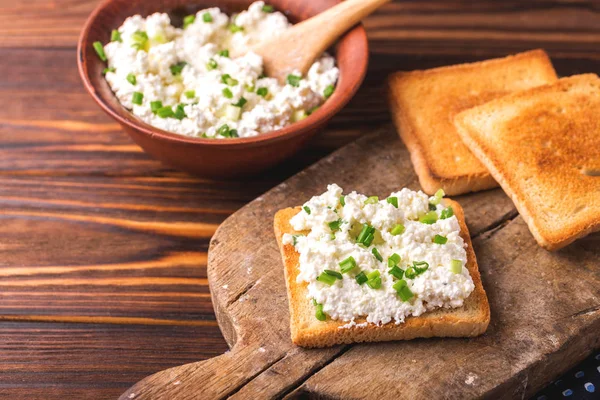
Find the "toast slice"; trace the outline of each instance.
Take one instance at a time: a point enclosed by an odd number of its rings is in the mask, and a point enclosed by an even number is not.
[[[595,74],[586,74],[561,79],[553,84],[510,95],[464,112],[456,116],[456,126],[463,140],[488,169],[512,200],[538,243],[548,250],[556,250],[591,232],[600,230],[600,79]]]
[[[390,340],[404,340],[429,337],[470,337],[482,334],[487,328],[490,318],[490,310],[486,294],[483,288],[479,271],[467,228],[465,224],[463,211],[459,204],[445,198],[446,205],[451,205],[461,227],[461,236],[467,245],[467,267],[473,280],[475,288],[462,307],[451,309],[436,309],[416,317],[408,316],[404,323],[396,325],[393,321],[384,325],[366,324],[364,318],[354,320],[357,325],[342,328],[347,322],[332,320],[320,321],[315,318],[315,309],[307,295],[307,282],[297,283],[299,255],[291,244],[282,245],[282,237],[284,233],[296,234],[301,233],[294,230],[289,223],[290,219],[300,211],[300,207],[283,209],[276,213],[274,221],[275,234],[283,259],[290,314],[292,343],[305,347],[322,347],[345,343],[385,341]]]
[[[453,122],[454,116],[464,110],[516,91],[522,90],[556,81],[557,77],[549,58],[543,50],[534,50],[507,57],[468,64],[450,66],[420,71],[394,73],[389,78],[389,99],[393,120],[400,136],[411,154],[411,159],[424,192],[431,195],[441,188],[449,195],[455,195],[492,188],[498,186],[485,167],[464,144],[456,132]]]

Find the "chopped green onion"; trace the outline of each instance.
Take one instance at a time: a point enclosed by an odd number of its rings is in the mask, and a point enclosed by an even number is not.
[[[245,29],[241,26],[239,26],[235,24],[230,24],[229,27],[229,31],[233,33],[235,33],[243,31]]]
[[[341,196],[340,196],[339,200],[341,205],[344,206],[345,206],[345,196],[343,195]]]
[[[372,253],[378,261],[382,262],[383,260],[383,258],[377,249],[378,248],[373,247],[372,252]]]
[[[389,197],[386,199],[387,203],[391,204],[396,208],[398,208],[398,198],[396,197]]]
[[[163,107],[162,102],[163,101],[152,101],[150,104],[151,110],[155,115],[158,111],[160,109]]]
[[[365,206],[367,204],[377,204],[379,200],[378,196],[369,196],[364,202]]]
[[[229,50],[227,49],[225,49],[219,52],[218,53],[219,56],[225,57],[229,57]]]
[[[334,232],[338,231],[339,230],[341,225],[344,222],[340,219],[328,223],[329,228]]]
[[[374,238],[375,228],[372,227],[367,224],[363,224],[363,227],[356,240],[356,242],[364,245],[368,247],[371,243]]]
[[[188,90],[190,91],[185,91],[184,94],[186,98],[191,99],[195,98],[195,91],[193,90]]]
[[[241,112],[241,108],[230,104],[228,104],[225,109],[225,117],[230,120],[233,121],[238,121],[240,118]]]
[[[455,274],[460,274],[462,271],[463,265],[461,261],[453,259],[454,260],[451,260],[450,270]]]
[[[225,137],[229,136],[229,132],[230,130],[228,125],[224,124],[217,130],[217,135],[225,136]]]
[[[390,233],[394,236],[401,234],[405,231],[405,229],[404,225],[400,224],[396,224],[392,229]]]
[[[233,94],[229,88],[224,88],[222,91],[222,92],[225,97],[230,99],[233,98]]]
[[[99,41],[97,41],[93,43],[93,46],[98,56],[102,61],[106,62],[107,60],[106,54],[105,54],[103,46],[101,42]]]
[[[325,321],[327,318],[326,314],[323,311],[323,305],[321,304],[315,304],[316,309],[315,312],[315,317],[320,321]]]
[[[327,270],[327,269],[323,272],[338,279],[343,279],[343,277],[339,272],[331,270]]]
[[[209,138],[209,137],[206,133],[205,131],[204,133],[202,133],[200,137],[203,138]]]
[[[295,234],[297,235],[292,235],[293,246],[296,246],[297,242],[297,238],[301,236],[305,236],[301,234]]]
[[[435,205],[430,202],[428,205],[428,207],[429,211],[433,211],[437,210],[437,209],[436,205]]]
[[[224,74],[221,78],[221,81],[229,86],[234,86],[238,84],[239,82],[239,81],[233,78],[228,74]]]
[[[400,263],[401,259],[401,258],[397,253],[393,253],[388,259],[388,267],[391,268],[394,266],[396,266]]]
[[[305,212],[309,215],[311,214],[311,210],[308,206],[304,206],[303,208]]]
[[[268,88],[264,87],[261,87],[256,90],[256,94],[264,98],[268,93]]]
[[[417,274],[413,267],[408,267],[405,271],[405,276],[410,279],[412,279],[416,278]]]
[[[342,273],[346,273],[351,271],[352,270],[357,266],[355,259],[351,256],[350,256],[338,264]]]
[[[195,22],[196,16],[194,15],[187,15],[189,16],[185,16],[183,20],[183,29],[186,29],[187,27]],[[204,15],[203,18],[205,18]],[[210,14],[209,15],[210,17]]]
[[[321,107],[319,106],[315,106],[311,108],[307,111],[307,115],[310,115],[315,112]]]
[[[437,234],[434,236],[433,243],[439,244],[443,244],[447,243],[448,240],[447,237],[445,237]]]
[[[299,83],[302,78],[301,76],[293,75],[294,74],[289,74],[286,79],[287,83],[291,85],[291,86],[298,87],[299,85]]]
[[[170,70],[173,76],[177,76],[180,75],[183,69],[187,64],[187,62],[183,61],[182,61],[170,66]]]
[[[292,120],[293,122],[297,122],[302,120],[306,118],[307,116],[306,112],[303,110],[295,110],[292,116]]]
[[[241,97],[236,103],[232,104],[233,106],[241,108],[247,103],[247,100],[243,97]]]
[[[207,70],[213,70],[217,68],[218,66],[217,62],[213,59],[211,58],[208,62],[206,68],[207,66]]]
[[[181,120],[187,116],[184,110],[184,106],[183,104],[178,104],[174,113],[174,118]]]
[[[148,36],[146,32],[144,31],[137,31],[133,33],[131,37],[134,43],[132,46],[138,50],[145,50],[148,40]]]
[[[355,279],[358,284],[361,285],[368,281],[368,279],[364,272],[361,271],[360,273],[356,275]]]
[[[373,289],[378,289],[380,288],[382,283],[379,270],[375,270],[365,275],[368,279],[366,283],[367,283],[367,285]]]
[[[211,14],[209,12],[205,12],[202,16],[203,21],[206,23],[208,23],[213,22],[213,18]]]
[[[404,270],[400,269],[397,265],[394,265],[388,272],[393,276],[398,279],[402,279],[404,274]]]
[[[229,137],[231,138],[235,138],[239,137],[238,133],[236,129],[231,129],[229,132]]]
[[[271,5],[264,4],[262,8],[262,11],[266,13],[270,13],[274,12],[274,7]]]
[[[441,189],[437,190],[433,197],[434,198],[430,200],[430,204],[437,205],[439,204],[441,200],[445,195],[445,194],[444,190],[440,188]]]
[[[114,42],[122,42],[122,39],[119,31],[115,29],[111,31],[111,41]]]
[[[408,287],[406,280],[401,279],[394,283],[393,287],[396,291],[398,295],[402,300],[403,301],[407,301],[413,297],[414,296],[413,292]]]
[[[126,79],[130,84],[135,85],[136,85],[137,81],[136,77],[133,73],[129,73],[126,78]]]
[[[425,214],[419,218],[419,222],[426,224],[433,224],[437,221],[438,217],[436,212],[434,211],[429,211],[429,212]]]
[[[423,273],[429,268],[429,264],[427,262],[423,261],[414,261],[413,263],[413,267],[418,276],[419,275]]]
[[[133,92],[132,99],[132,103],[134,104],[141,105],[143,100],[143,94],[139,92]]]
[[[255,86],[253,85],[246,85],[244,86],[246,90],[246,91],[250,92],[254,92],[255,90]]]
[[[162,118],[166,118],[173,117],[174,115],[174,113],[171,107],[170,106],[166,106],[159,109],[158,109],[156,113],[158,117]]]
[[[109,72],[113,72],[113,73],[117,70],[113,67],[107,67],[106,69],[105,67],[102,73],[104,75],[105,75]]]
[[[329,274],[324,271],[315,279],[318,281],[324,283],[330,286],[334,284],[337,278],[336,277]]]
[[[324,92],[323,94],[325,99],[327,99],[333,94],[335,89],[333,85],[329,84],[324,90]]]
[[[454,214],[453,208],[450,206],[442,210],[441,214],[440,219],[446,219],[452,217]]]

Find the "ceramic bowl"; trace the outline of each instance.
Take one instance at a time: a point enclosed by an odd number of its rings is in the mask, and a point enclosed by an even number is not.
[[[106,66],[97,56],[92,45],[96,40],[106,44],[110,39],[111,30],[119,27],[127,17],[137,14],[147,16],[155,12],[165,12],[169,14],[173,25],[181,26],[183,17],[205,8],[217,6],[228,14],[239,12],[249,7],[253,0],[105,0],[89,17],[81,33],[78,45],[78,64],[80,75],[86,88],[94,99],[105,112],[117,121],[136,143],[152,156],[178,169],[200,176],[214,178],[229,178],[257,173],[278,163],[294,154],[338,112],[344,107],[356,92],[365,77],[368,61],[368,46],[366,33],[362,25],[358,25],[343,36],[333,50],[341,73],[334,94],[316,111],[306,118],[281,129],[249,138],[224,139],[220,140],[189,137],[167,132],[142,122],[119,103],[101,73]],[[268,0],[269,4],[285,14],[293,24],[315,15],[336,4],[339,0]]]

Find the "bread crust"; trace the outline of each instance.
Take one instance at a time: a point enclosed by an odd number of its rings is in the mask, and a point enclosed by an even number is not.
[[[506,57],[477,62],[409,72],[398,72],[391,75],[388,80],[388,95],[393,121],[401,138],[410,152],[411,159],[423,190],[430,195],[442,187],[447,195],[455,195],[488,189],[499,186],[482,163],[478,160],[462,142],[453,125],[453,117],[461,111],[513,92],[555,81],[557,76],[547,55],[543,50],[538,49]]]
[[[600,79],[594,74],[585,74],[561,79],[554,83],[513,94],[458,114],[454,119],[457,130],[463,140],[488,169],[514,203],[539,245],[551,251],[559,249],[592,232],[600,230],[600,178],[592,175],[600,169],[600,118],[596,112],[600,107]],[[493,121],[498,131],[496,136],[479,126],[484,119]],[[581,169],[587,161],[594,169],[589,177],[573,166],[581,164]],[[527,143],[524,149],[520,143],[510,143],[511,138]],[[546,204],[559,205],[550,209]]]
[[[299,256],[292,244],[282,244],[283,233],[295,234],[308,232],[297,232],[291,227],[289,220],[300,211],[300,207],[283,209],[276,213],[274,221],[275,234],[282,256],[289,303],[291,339],[294,344],[304,347],[323,347],[346,343],[387,341],[392,340],[406,340],[415,338],[438,337],[473,337],[484,333],[488,326],[490,318],[490,310],[486,294],[482,284],[475,255],[465,222],[463,210],[458,203],[445,198],[446,204],[452,206],[461,228],[461,236],[467,245],[467,268],[474,282],[475,288],[462,307],[451,309],[436,309],[416,317],[408,316],[404,323],[397,325],[393,322],[379,326],[374,324],[340,328],[348,322],[331,320],[319,321],[314,316],[314,307],[307,296],[307,282],[297,283]],[[358,324],[366,322],[364,318],[354,320]]]

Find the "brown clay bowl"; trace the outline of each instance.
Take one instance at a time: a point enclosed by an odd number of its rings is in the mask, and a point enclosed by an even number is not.
[[[106,65],[97,56],[92,46],[93,41],[109,42],[111,30],[120,26],[127,17],[137,14],[144,16],[157,12],[165,12],[169,14],[174,25],[181,25],[183,17],[204,8],[217,6],[229,14],[245,10],[253,0],[105,0],[89,17],[81,34],[78,45],[78,64],[80,75],[87,90],[102,109],[118,122],[137,144],[154,157],[178,169],[205,177],[226,178],[253,174],[279,163],[296,152],[336,114],[353,97],[365,77],[368,60],[368,46],[366,33],[362,25],[358,25],[341,38],[335,49],[335,54],[340,75],[334,94],[315,112],[305,119],[278,130],[250,138],[228,139],[221,140],[193,138],[167,132],[151,126],[138,119],[119,103],[102,75],[102,71]],[[338,0],[268,0],[276,9],[285,13],[293,24],[309,18],[338,3]]]

